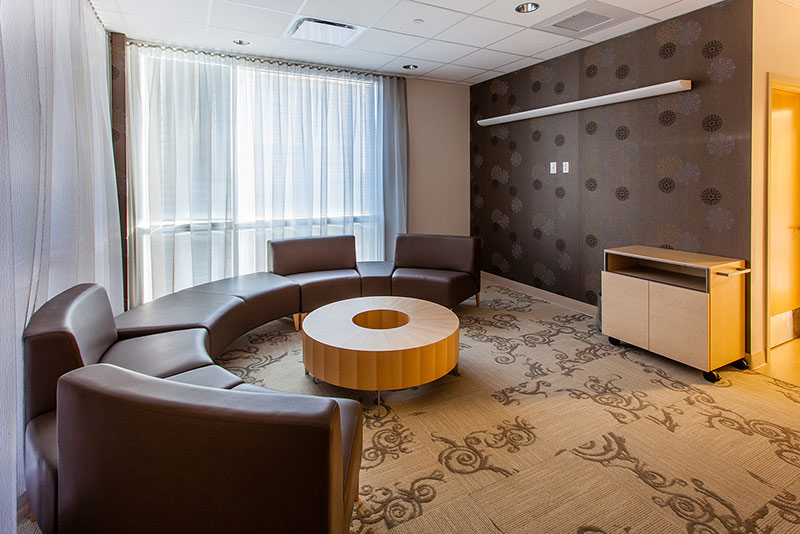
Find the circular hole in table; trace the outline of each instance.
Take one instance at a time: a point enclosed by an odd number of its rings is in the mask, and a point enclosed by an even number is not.
[[[370,329],[388,329],[397,328],[406,325],[410,320],[409,315],[398,310],[384,309],[377,309],[373,310],[369,310],[356,314],[352,319],[353,323],[360,327]]]

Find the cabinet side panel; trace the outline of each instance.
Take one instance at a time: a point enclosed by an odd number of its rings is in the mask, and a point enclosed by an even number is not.
[[[716,369],[745,356],[745,289],[746,275],[726,277],[713,273],[711,274],[710,312],[710,332],[711,368]],[[740,263],[737,267],[744,267],[744,262]]]
[[[648,281],[603,271],[602,276],[602,330],[605,335],[616,338],[641,348],[648,349]]]
[[[702,292],[650,282],[649,290],[650,351],[705,371],[709,371],[709,294]]]

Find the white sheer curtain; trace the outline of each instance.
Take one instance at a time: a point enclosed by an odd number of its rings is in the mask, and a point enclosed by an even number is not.
[[[406,124],[404,80],[396,78],[332,71],[131,43],[128,47],[128,131],[130,163],[131,212],[135,221],[131,268],[131,292],[135,304],[210,280],[267,269],[267,240],[295,236],[355,234],[358,260],[384,259],[387,230],[404,232],[406,217]],[[387,188],[399,201],[385,202]]]
[[[20,492],[24,485],[22,454],[22,357],[21,334],[32,313],[46,300],[77,283],[95,281],[106,286],[115,312],[122,312],[121,250],[117,199],[112,151],[108,81],[108,46],[106,34],[87,0],[0,0],[0,222],[0,272],[0,284],[2,345],[0,355],[3,429],[2,438],[2,528],[4,532],[8,504],[6,489],[10,478],[13,484],[14,473],[8,471],[8,447],[16,443],[17,488]],[[15,415],[16,422],[8,421],[9,414]]]

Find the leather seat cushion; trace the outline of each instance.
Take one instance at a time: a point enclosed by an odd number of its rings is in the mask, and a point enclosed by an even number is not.
[[[319,307],[332,302],[361,296],[361,280],[358,272],[353,269],[341,269],[336,270],[309,272],[289,275],[286,276],[300,285],[301,305],[300,311],[305,313],[310,312]]]
[[[187,371],[168,377],[167,380],[196,385],[224,389],[230,389],[244,383],[239,377],[215,364],[208,365]]]
[[[284,395],[288,394],[287,392],[270,389],[265,387],[247,383],[243,383],[232,388],[232,390],[242,392],[246,392],[268,394],[279,394]]]
[[[105,354],[99,362],[111,364],[154,377],[163,378],[208,365],[213,363],[208,353],[208,335],[205,329],[195,328],[133,338],[117,342]]]
[[[371,262],[357,262],[357,269],[361,277],[362,296],[386,296],[391,295],[391,278],[394,267],[393,262],[381,261],[373,261]]]
[[[260,272],[223,279],[190,288],[184,291],[235,296],[244,300],[245,321],[240,330],[242,332],[251,330],[268,322],[297,313],[300,307],[300,288],[297,283],[282,276],[265,272]]]
[[[116,323],[120,339],[124,339],[183,329],[204,328],[209,332],[211,354],[216,355],[223,349],[242,334],[242,324],[248,320],[243,299],[233,296],[202,292],[180,291],[157,299],[132,309],[116,317]]]
[[[49,412],[32,419],[26,428],[25,437],[25,477],[29,502],[38,524],[43,532],[56,532],[57,514],[58,458],[56,424],[56,410]]]
[[[411,268],[397,268],[392,275],[392,295],[418,298],[434,302],[446,307],[452,308],[479,291],[474,279],[469,273],[431,269]]]

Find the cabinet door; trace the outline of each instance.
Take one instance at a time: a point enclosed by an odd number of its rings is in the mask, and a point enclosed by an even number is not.
[[[649,310],[650,333],[649,342],[651,351],[701,370],[708,371],[709,361],[709,300],[708,293],[651,282],[649,296]]]
[[[604,271],[602,275],[602,330],[605,335],[616,338],[641,348],[648,349],[648,281]]]

